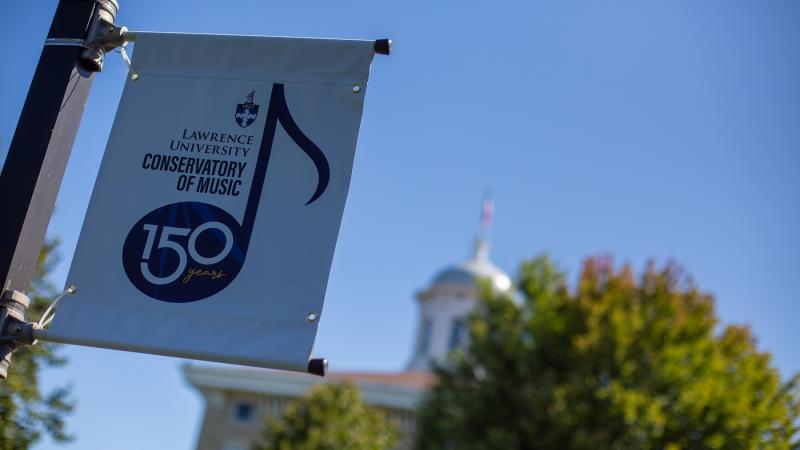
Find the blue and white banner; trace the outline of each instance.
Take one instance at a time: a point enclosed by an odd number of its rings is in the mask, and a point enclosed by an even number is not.
[[[78,292],[63,301],[47,334],[47,340],[101,347],[290,370],[305,371],[312,352],[350,179],[373,50],[373,41],[145,33],[137,33],[130,76],[127,80],[67,280]]]

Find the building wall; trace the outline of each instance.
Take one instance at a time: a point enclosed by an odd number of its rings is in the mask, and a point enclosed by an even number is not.
[[[423,371],[429,370],[431,362],[444,363],[453,348],[453,330],[457,323],[464,328],[461,335],[466,335],[466,320],[475,307],[477,302],[475,298],[464,295],[458,296],[452,295],[427,299],[420,302],[417,336],[412,358],[407,369]],[[463,337],[459,344],[463,344]]]
[[[251,443],[256,442],[259,438],[265,422],[271,410],[265,407],[265,402],[263,397],[241,392],[210,390],[204,390],[203,393],[206,399],[206,407],[202,425],[197,444],[197,450],[249,450]],[[236,414],[236,408],[243,403],[250,404],[254,408],[249,420],[240,420]],[[283,399],[275,398],[273,402],[279,402]]]
[[[290,397],[223,390],[203,389],[202,392],[206,400],[205,413],[196,448],[200,450],[250,450],[252,444],[260,440],[267,418],[279,416],[289,402],[296,398]],[[407,450],[412,447],[415,422],[413,411],[376,406],[385,412],[387,418],[396,424],[400,433],[400,440],[397,450]],[[248,409],[251,414],[242,414]]]

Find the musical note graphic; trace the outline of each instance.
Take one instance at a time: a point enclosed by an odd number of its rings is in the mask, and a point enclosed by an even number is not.
[[[300,129],[292,117],[285,97],[284,84],[274,83],[272,89],[264,130],[244,213],[241,223],[224,210],[214,205],[202,202],[177,202],[157,208],[144,216],[131,229],[124,243],[122,255],[123,266],[129,279],[136,288],[149,297],[162,301],[178,303],[197,301],[218,293],[232,282],[240,272],[246,258],[278,124],[298,146],[314,163],[318,176],[316,190],[304,205],[309,205],[319,199],[327,188],[330,177],[330,168],[324,153]]]

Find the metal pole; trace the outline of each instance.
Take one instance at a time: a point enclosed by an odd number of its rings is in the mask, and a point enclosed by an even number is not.
[[[99,71],[102,63],[102,49],[93,44],[93,37],[100,32],[98,27],[107,25],[109,17],[112,25],[117,6],[116,0],[60,0],[48,34],[48,44],[43,48],[0,178],[0,278],[3,292],[10,291],[24,294],[29,289],[45,234],[79,125],[95,71]],[[0,342],[0,378],[4,378],[10,353],[15,347],[14,343]],[[8,335],[10,325],[6,319],[0,322],[0,336]]]

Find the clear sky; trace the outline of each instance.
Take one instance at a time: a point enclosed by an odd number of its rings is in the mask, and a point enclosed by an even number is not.
[[[520,261],[546,250],[574,276],[584,256],[607,252],[640,268],[648,257],[681,262],[702,288],[715,294],[723,321],[752,324],[762,349],[770,350],[784,375],[799,371],[800,245],[800,3],[794,0],[454,1],[190,1],[122,0],[118,22],[134,30],[395,39],[395,54],[374,60],[352,183],[331,276],[317,347],[334,369],[398,370],[409,357],[417,310],[412,296],[444,265],[466,258],[477,227],[481,191],[491,184],[496,202],[492,257],[497,264],[512,274]],[[45,374],[45,384],[71,383],[79,405],[68,426],[79,438],[67,449],[190,449],[197,433],[202,403],[180,376],[181,360],[72,346],[62,350],[71,363]],[[96,77],[48,235],[62,239],[56,282],[64,281],[127,71],[118,55],[109,55],[105,71]],[[0,42],[5,58],[0,75],[0,137],[4,151],[10,142],[55,6],[55,0],[0,1]],[[62,448],[45,441],[39,450]]]

